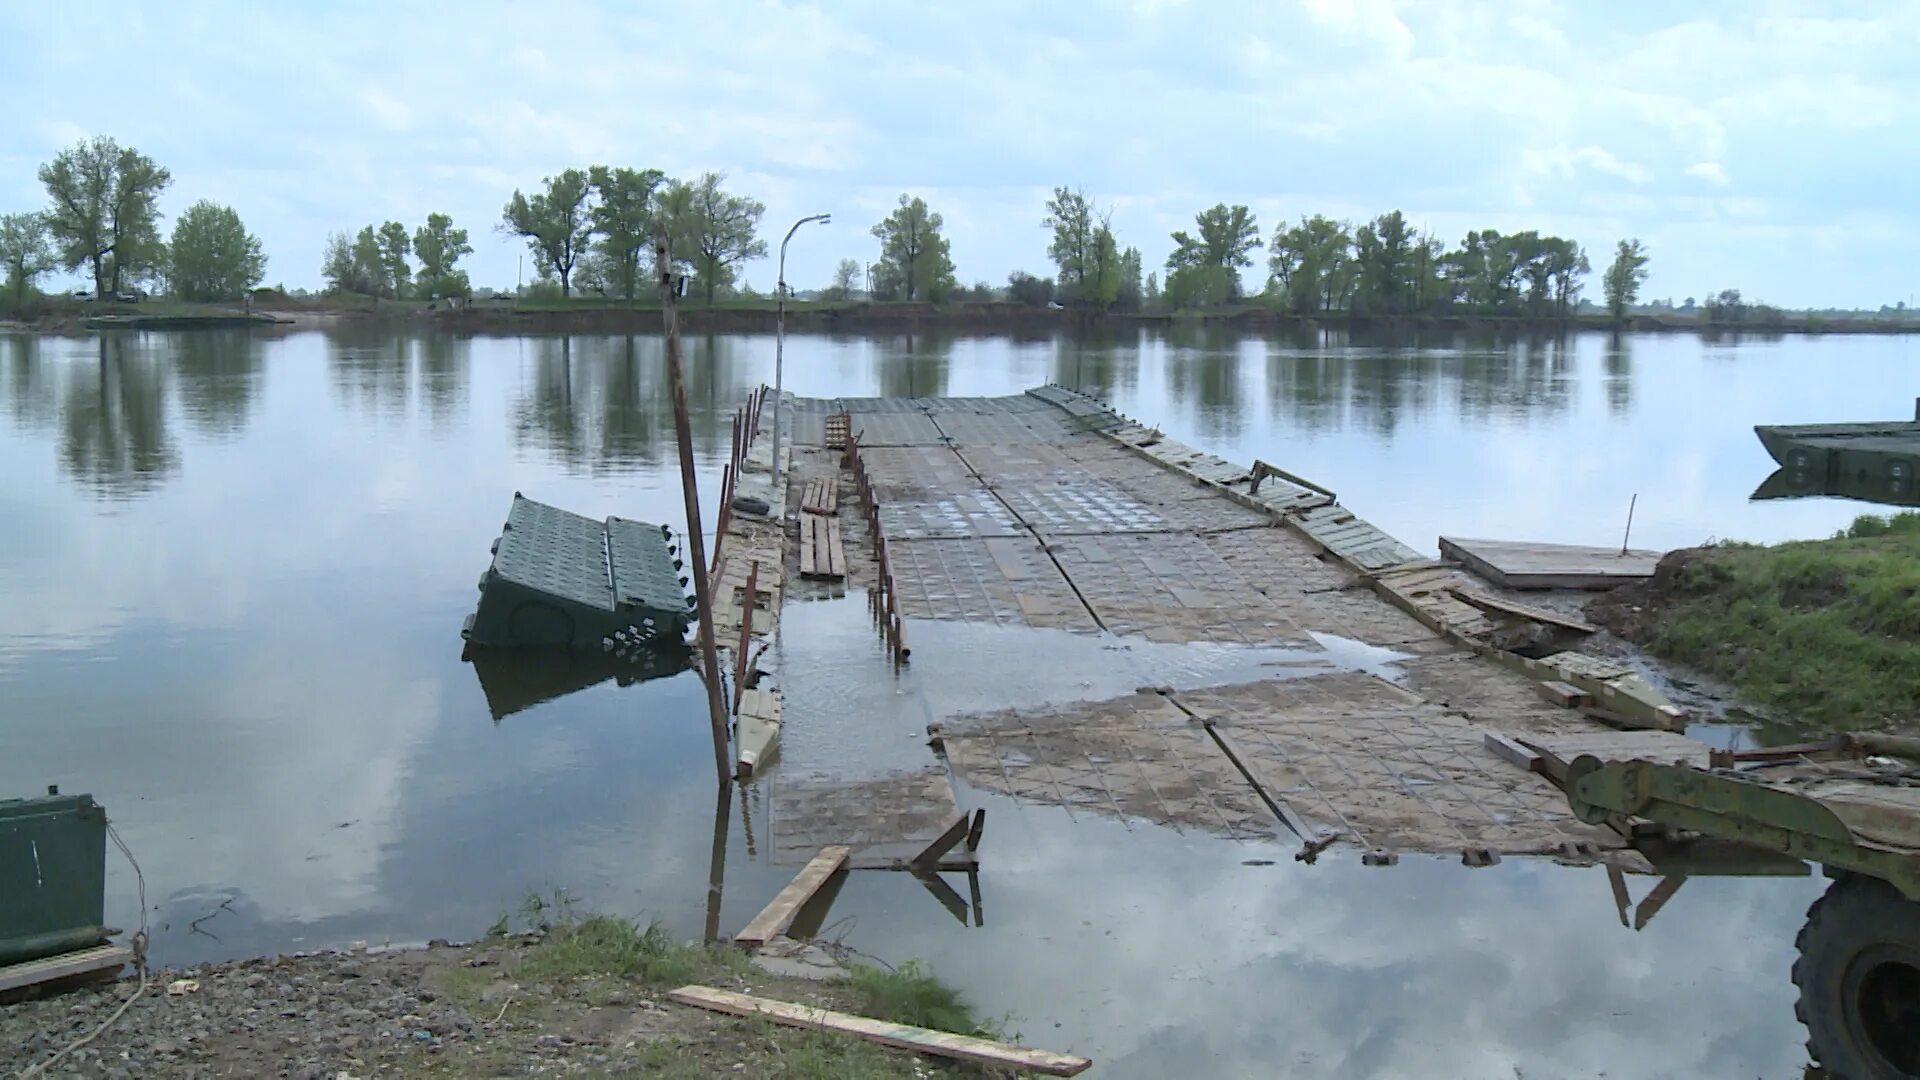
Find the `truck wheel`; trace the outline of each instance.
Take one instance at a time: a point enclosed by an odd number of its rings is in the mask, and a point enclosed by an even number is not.
[[[1887,882],[1849,873],[1837,879],[1811,907],[1796,942],[1799,954],[1792,973],[1800,994],[1795,1012],[1809,1032],[1808,1051],[1837,1080],[1881,1080],[1920,1077],[1920,904],[1907,900]]]

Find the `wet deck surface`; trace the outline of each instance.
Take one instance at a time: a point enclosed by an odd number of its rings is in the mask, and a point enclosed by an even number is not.
[[[1333,842],[1374,852],[1570,853],[1622,847],[1616,834],[1576,822],[1557,788],[1486,749],[1487,732],[1569,738],[1608,730],[1536,695],[1537,676],[1481,655],[1466,636],[1489,624],[1447,592],[1470,581],[1385,535],[1320,492],[1268,475],[1256,486],[1246,470],[1164,439],[1073,392],[1049,388],[1007,398],[789,400],[793,450],[786,492],[794,514],[806,480],[838,475],[849,575],[843,583],[800,580],[796,527],[787,528],[785,610],[775,676],[787,702],[781,758],[766,779],[777,862],[801,863],[823,844],[850,843],[869,866],[912,854],[980,788],[1099,816],[1233,838]],[[910,664],[896,671],[866,619],[876,543],[841,452],[822,446],[829,414],[848,412],[894,572],[893,595],[913,648]],[[852,745],[809,731],[808,716],[850,712],[872,726]],[[739,526],[766,558],[766,525]]]

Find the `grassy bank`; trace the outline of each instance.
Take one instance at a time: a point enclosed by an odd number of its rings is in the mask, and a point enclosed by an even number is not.
[[[0,1006],[0,1068],[45,1065],[61,1054],[49,1075],[181,1079],[215,1076],[455,1078],[548,1075],[611,1078],[781,1077],[810,1080],[989,1075],[985,1072],[832,1033],[808,1031],[679,1005],[666,996],[672,988],[695,983],[793,1003],[970,1034],[983,1028],[957,993],[911,962],[898,968],[854,966],[844,978],[821,982],[769,973],[732,946],[680,942],[658,928],[604,916],[577,917],[563,904],[537,903],[470,946],[436,942],[425,949],[307,953],[155,972],[142,983],[130,978]]]
[[[1664,559],[1651,583],[1617,591],[1595,602],[1591,610],[1605,624],[1656,653],[1725,680],[1745,696],[1806,723],[1839,731],[1920,724],[1920,512],[1884,517],[1864,516],[1833,539],[1764,546],[1733,544],[1674,552]]]

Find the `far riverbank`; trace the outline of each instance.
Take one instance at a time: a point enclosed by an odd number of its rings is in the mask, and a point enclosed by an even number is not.
[[[1569,318],[1471,314],[1373,316],[1338,313],[1304,315],[1253,305],[1198,312],[1102,312],[1085,309],[1041,307],[998,301],[950,303],[797,300],[786,307],[786,326],[794,332],[873,333],[946,330],[971,333],[1040,334],[1091,329],[1204,326],[1252,333],[1310,335],[1329,330],[1392,336],[1437,333],[1545,337],[1581,331],[1697,334],[1707,339],[1783,337],[1788,334],[1920,334],[1920,322],[1793,315],[1765,321],[1713,322],[1679,313],[1636,315],[1617,325],[1606,315],[1576,315]],[[22,318],[0,319],[0,331],[55,334],[87,333],[119,321],[181,329],[227,327],[250,312],[264,327],[310,328],[337,322],[399,322],[465,334],[536,333],[659,333],[663,325],[659,304],[579,297],[545,300],[494,298],[461,303],[381,300],[363,297],[260,297],[252,305],[161,302],[126,305],[53,303]],[[751,299],[684,303],[679,310],[683,329],[694,332],[773,332],[780,316],[772,300]]]

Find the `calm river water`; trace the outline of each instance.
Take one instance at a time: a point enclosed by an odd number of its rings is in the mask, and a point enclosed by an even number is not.
[[[613,336],[458,338],[358,331],[0,340],[0,796],[30,795],[53,783],[100,798],[144,867],[158,960],[175,964],[280,950],[477,935],[531,891],[565,890],[593,909],[653,918],[695,937],[705,920],[717,816],[700,688],[689,674],[622,687],[611,680],[550,700],[505,672],[492,704],[457,637],[514,490],[588,514],[681,521],[659,343]],[[833,908],[834,936],[890,960],[920,956],[1035,1044],[1090,1053],[1107,1076],[1798,1076],[1805,1059],[1789,975],[1796,932],[1818,879],[1694,879],[1643,932],[1621,926],[1604,873],[1516,859],[1483,871],[1416,857],[1383,871],[1335,857],[1309,868],[1272,849],[1083,818],[990,797],[981,927],[965,927],[906,874],[854,874]],[[1920,389],[1914,341],[1881,336],[1708,343],[1691,336],[1382,347],[1195,334],[1094,340],[915,337],[789,339],[787,387],[809,395],[1005,394],[1050,380],[1084,388],[1177,437],[1241,462],[1260,457],[1332,488],[1360,514],[1426,551],[1440,533],[1617,544],[1635,495],[1635,546],[1826,535],[1866,508],[1838,501],[1748,502],[1771,468],[1752,424],[1906,418]],[[733,407],[773,370],[768,336],[690,339],[699,475],[711,511]],[[726,806],[722,929],[737,930],[792,872],[768,866],[759,792]],[[137,922],[131,874],[111,865],[109,921]]]

